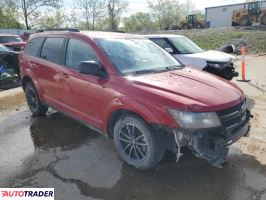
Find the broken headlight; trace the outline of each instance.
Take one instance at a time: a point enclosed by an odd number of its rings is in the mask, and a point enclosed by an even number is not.
[[[207,62],[208,66],[211,67],[219,69],[221,69],[225,67],[230,65],[230,63],[223,63],[211,62]]]
[[[217,127],[221,126],[221,123],[216,113],[214,112],[196,113],[190,112],[186,112],[180,111],[173,109],[169,109],[169,112],[174,119],[182,128],[193,129],[197,129],[208,128]]]

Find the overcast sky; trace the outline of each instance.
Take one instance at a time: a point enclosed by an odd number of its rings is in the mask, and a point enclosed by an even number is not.
[[[196,9],[200,10],[204,10],[207,7],[217,6],[229,4],[240,3],[244,2],[246,0],[192,0],[192,2],[196,5]],[[142,12],[148,11],[148,5],[146,0],[128,0],[129,2],[129,7],[127,12],[125,15],[127,16],[133,14],[133,13]],[[73,7],[72,2],[74,2],[74,0],[64,0],[66,6],[69,8]],[[180,3],[182,3],[186,2],[186,0],[179,0]]]

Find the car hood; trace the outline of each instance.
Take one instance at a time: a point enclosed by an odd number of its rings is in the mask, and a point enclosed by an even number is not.
[[[192,58],[202,58],[206,60],[207,61],[225,62],[229,62],[230,60],[234,58],[234,57],[229,54],[223,52],[211,50],[207,51],[204,51],[199,53],[191,54],[185,54],[185,56]]]
[[[218,51],[210,50],[211,51],[206,51],[198,53],[192,54],[175,54],[174,56],[184,64],[187,65],[192,65],[200,67],[200,69],[202,69],[207,66],[207,61],[216,62],[230,62],[230,61],[235,58],[229,54]]]
[[[154,98],[161,97],[161,102],[167,102],[165,106],[172,107],[177,109],[182,110],[197,112],[206,112],[222,110],[236,105],[245,99],[244,95],[240,88],[235,84],[224,80],[210,74],[188,67],[182,69],[164,73],[152,74],[134,77],[130,77],[131,81],[133,81],[133,85],[149,93],[147,97],[152,100]]]

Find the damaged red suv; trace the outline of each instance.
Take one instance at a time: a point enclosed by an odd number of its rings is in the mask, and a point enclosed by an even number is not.
[[[165,150],[170,150],[177,154],[178,160],[182,154],[181,147],[188,147],[197,157],[205,159],[214,166],[221,166],[225,161],[229,146],[243,136],[248,135],[250,114],[247,108],[245,96],[241,90],[233,83],[228,82],[207,73],[184,66],[154,43],[141,37],[121,33],[99,32],[80,32],[76,30],[70,31],[53,31],[33,34],[30,38],[19,59],[23,87],[30,110],[36,115],[41,115],[45,114],[49,106],[77,120],[91,128],[110,137],[114,142],[117,150],[122,159],[130,165],[143,170],[149,169],[157,165],[163,157]]]

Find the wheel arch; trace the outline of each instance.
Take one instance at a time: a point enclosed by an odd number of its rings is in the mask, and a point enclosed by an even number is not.
[[[34,74],[33,76],[30,72],[29,74],[25,74],[21,79],[22,85],[23,90],[25,90],[26,84],[30,82],[33,84],[36,89],[38,94],[41,101],[41,102],[45,102],[43,100],[43,95],[42,97],[43,92],[37,80],[35,79],[34,78]]]
[[[114,111],[110,114],[110,115],[107,122],[107,132],[108,138],[109,136],[112,140],[113,139],[114,133],[114,128],[115,124],[119,118],[120,118],[124,115],[132,115],[137,117],[141,119],[148,124],[150,123],[142,117],[140,114],[130,110],[126,109],[118,109]]]
[[[29,76],[24,76],[22,79],[22,87],[24,91],[25,89],[25,88],[27,84],[27,83],[32,82],[30,83],[34,84],[32,80]]]

